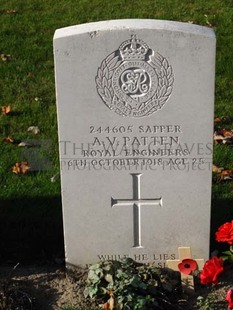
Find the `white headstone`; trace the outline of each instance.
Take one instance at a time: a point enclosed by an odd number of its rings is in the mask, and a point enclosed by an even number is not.
[[[185,23],[151,20],[116,20],[74,26],[57,30],[54,37],[54,46],[60,153],[64,230],[66,258],[67,265],[82,265],[103,260],[116,260],[128,256],[138,261],[145,262],[153,261],[163,267],[166,260],[178,258],[177,247],[191,247],[193,258],[209,258],[209,250],[212,148],[215,62],[215,36],[213,31],[208,28]]]

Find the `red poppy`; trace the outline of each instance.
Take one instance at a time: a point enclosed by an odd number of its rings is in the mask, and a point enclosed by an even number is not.
[[[181,263],[179,265],[178,263],[178,268],[180,272],[185,274],[188,275],[192,273],[193,270],[194,272],[197,268],[197,264],[195,260],[191,259],[183,259]]]
[[[232,222],[228,222],[219,227],[218,230],[215,235],[218,242],[227,242],[229,244],[233,244],[233,219]]]
[[[202,284],[217,284],[218,280],[218,275],[223,272],[224,268],[223,267],[223,262],[222,258],[219,258],[216,256],[211,259],[207,261],[206,262],[200,275],[200,280]]]
[[[226,296],[226,300],[228,303],[228,309],[233,309],[233,290],[231,289],[230,288],[227,292]]]

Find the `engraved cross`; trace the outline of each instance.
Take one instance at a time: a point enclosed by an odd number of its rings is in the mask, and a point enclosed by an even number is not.
[[[111,205],[112,207],[119,206],[133,206],[133,211],[134,233],[134,247],[138,248],[142,248],[141,227],[141,206],[145,205],[162,206],[162,197],[158,198],[149,198],[143,199],[141,198],[140,189],[140,178],[142,174],[138,173],[133,173],[135,174],[131,174],[133,179],[132,186],[133,184],[133,198],[131,199],[117,199],[111,198]]]

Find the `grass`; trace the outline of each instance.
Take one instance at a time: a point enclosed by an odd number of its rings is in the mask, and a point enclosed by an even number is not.
[[[0,105],[4,106],[10,104],[13,108],[13,114],[9,116],[0,115],[0,133],[1,139],[8,135],[17,140],[35,140],[43,145],[42,153],[38,148],[25,150],[13,145],[9,145],[1,142],[0,165],[0,179],[1,183],[0,200],[1,217],[0,222],[1,239],[0,244],[2,250],[1,259],[23,260],[30,257],[34,257],[31,253],[35,250],[39,258],[53,257],[57,255],[63,255],[62,226],[60,191],[60,181],[51,182],[51,177],[59,172],[58,145],[55,97],[53,52],[52,41],[55,29],[67,26],[94,21],[111,19],[134,18],[164,19],[187,22],[213,27],[217,36],[216,91],[215,116],[227,115],[230,119],[227,124],[220,125],[229,129],[233,129],[233,81],[232,77],[233,67],[233,0],[212,0],[208,1],[200,0],[193,1],[165,0],[116,0],[112,1],[102,0],[59,0],[55,2],[51,0],[2,0],[0,8],[0,23],[1,35],[0,54],[11,54],[11,59],[6,62],[0,61]],[[213,197],[212,228],[214,232],[221,220],[231,220],[233,216],[233,183],[213,183]],[[233,170],[232,147],[216,146],[214,152],[214,164]],[[33,158],[35,164],[34,171],[26,176],[12,174],[11,168],[17,161],[24,160],[32,161]],[[36,136],[26,130],[30,126],[38,126],[42,132]],[[9,9],[14,9],[17,13],[8,13]],[[14,254],[14,249],[18,249],[18,255]],[[48,163],[50,169],[45,169]]]

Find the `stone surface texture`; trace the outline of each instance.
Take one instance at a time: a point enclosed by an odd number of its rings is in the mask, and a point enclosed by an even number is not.
[[[166,260],[178,258],[177,247],[191,247],[193,258],[209,258],[209,249],[213,116],[215,60],[215,36],[212,29],[186,23],[152,20],[114,20],[74,26],[56,30],[54,38],[55,72],[58,119],[65,246],[67,265],[82,265],[96,262],[100,260],[117,259],[129,256],[141,262],[155,261],[158,266],[163,267]]]

